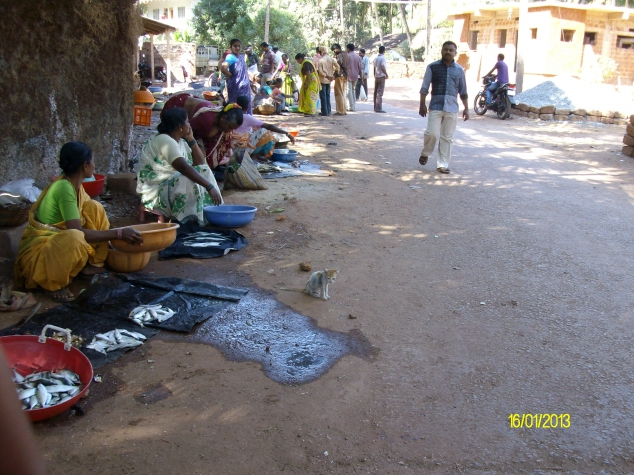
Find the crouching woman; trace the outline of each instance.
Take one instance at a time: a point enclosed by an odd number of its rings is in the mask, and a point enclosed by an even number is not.
[[[160,123],[157,128],[159,133],[146,142],[142,150],[137,176],[137,191],[141,196],[142,205],[149,210],[159,211],[165,216],[180,222],[196,219],[200,225],[207,224],[202,210],[205,206],[222,204],[223,201],[216,181],[195,139],[185,109],[176,107],[163,112]]]
[[[59,164],[64,174],[46,188],[30,210],[28,225],[20,242],[18,254],[14,267],[16,284],[28,288],[41,287],[49,297],[58,302],[68,302],[75,298],[67,287],[73,278],[79,275],[88,277],[105,272],[103,268],[108,252],[108,240],[122,239],[131,244],[141,244],[143,240],[140,233],[132,228],[109,229],[110,225],[103,206],[89,197],[82,185],[83,179],[93,177],[95,167],[90,147],[82,142],[68,142],[61,148]]]

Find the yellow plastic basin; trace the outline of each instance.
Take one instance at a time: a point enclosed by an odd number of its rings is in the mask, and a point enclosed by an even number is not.
[[[133,245],[121,240],[112,240],[111,243],[116,250],[126,253],[141,253],[157,251],[164,249],[172,244],[176,240],[177,230],[180,226],[175,223],[149,223],[130,226],[136,229],[141,233],[144,240],[143,245]]]
[[[115,271],[123,273],[140,271],[147,265],[151,256],[151,252],[145,252],[127,253],[118,251],[113,249],[109,249],[106,261],[107,267]]]

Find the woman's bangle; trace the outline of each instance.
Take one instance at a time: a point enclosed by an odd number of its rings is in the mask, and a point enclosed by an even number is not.
[[[123,236],[123,230],[122,228],[118,228],[117,230],[116,228],[117,235],[117,239],[121,240]]]
[[[208,185],[204,187],[206,191],[210,191],[209,190],[214,188],[214,185],[211,183],[208,184]]]
[[[192,147],[195,144],[197,144],[197,141],[194,139],[190,141],[187,141],[188,146]]]

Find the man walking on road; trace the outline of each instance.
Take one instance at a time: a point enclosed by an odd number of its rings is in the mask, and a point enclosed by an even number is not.
[[[420,92],[420,102],[419,115],[425,118],[428,114],[428,109],[426,105],[426,99],[431,84],[432,90],[432,95],[429,107],[429,116],[426,130],[424,134],[424,147],[420,154],[419,163],[424,166],[433,152],[439,137],[439,157],[437,161],[437,172],[446,174],[450,173],[449,164],[451,157],[451,150],[459,109],[457,98],[459,94],[464,106],[463,117],[465,121],[469,119],[467,87],[463,68],[454,61],[457,50],[456,43],[447,40],[442,47],[442,59],[428,65]]]
[[[362,75],[362,61],[360,56],[354,52],[355,48],[354,44],[351,43],[346,46],[348,53],[348,57],[347,96],[349,107],[348,111],[355,111],[356,107],[355,90],[357,81]]]
[[[382,98],[385,86],[385,80],[389,78],[386,69],[386,60],[384,54],[385,50],[385,46],[380,46],[378,55],[374,61],[374,73],[375,77],[374,96],[374,111],[378,113],[386,113],[382,108]]]
[[[362,76],[358,80],[355,89],[355,97],[357,101],[359,100],[361,87],[363,87],[366,95],[366,102],[368,94],[367,80],[369,76],[369,60],[365,53],[365,49],[361,48],[359,50],[359,55],[362,61]]]
[[[336,60],[328,55],[325,47],[318,47],[318,53],[321,57],[318,61],[317,70],[321,84],[320,96],[321,108],[321,116],[326,116],[331,115],[330,86],[331,82],[335,79],[335,73],[339,71],[339,66]]]
[[[335,53],[337,61],[339,65],[339,72],[335,72],[335,85],[334,90],[336,105],[336,115],[346,115],[346,92],[347,80],[348,58],[348,54],[341,50],[341,46],[338,44],[334,44],[331,49]]]

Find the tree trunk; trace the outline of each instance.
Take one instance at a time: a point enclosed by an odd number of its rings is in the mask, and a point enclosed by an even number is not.
[[[376,25],[377,26],[380,39],[380,45],[383,45],[383,35],[380,24],[378,14],[378,9],[377,4],[373,2],[372,5],[372,9],[374,10],[374,14]]]
[[[394,33],[393,24],[393,4],[390,3],[389,6],[389,19],[390,23],[389,24],[389,28],[390,34],[393,34]]]
[[[270,0],[267,0],[265,23],[264,42],[268,43],[269,39],[270,16]]]
[[[342,39],[346,37],[345,26],[344,17],[344,13],[343,0],[340,0],[340,7],[341,25],[341,29]]]
[[[425,61],[428,65],[431,61],[431,31],[432,27],[431,22],[431,15],[432,11],[431,4],[431,0],[427,0],[427,9],[426,42],[425,57]]]
[[[415,61],[414,56],[412,45],[412,40],[410,31],[408,26],[404,5],[401,3],[399,3],[398,6],[401,15],[401,19],[406,30],[408,41],[409,48],[410,52],[410,56],[413,63]]]

